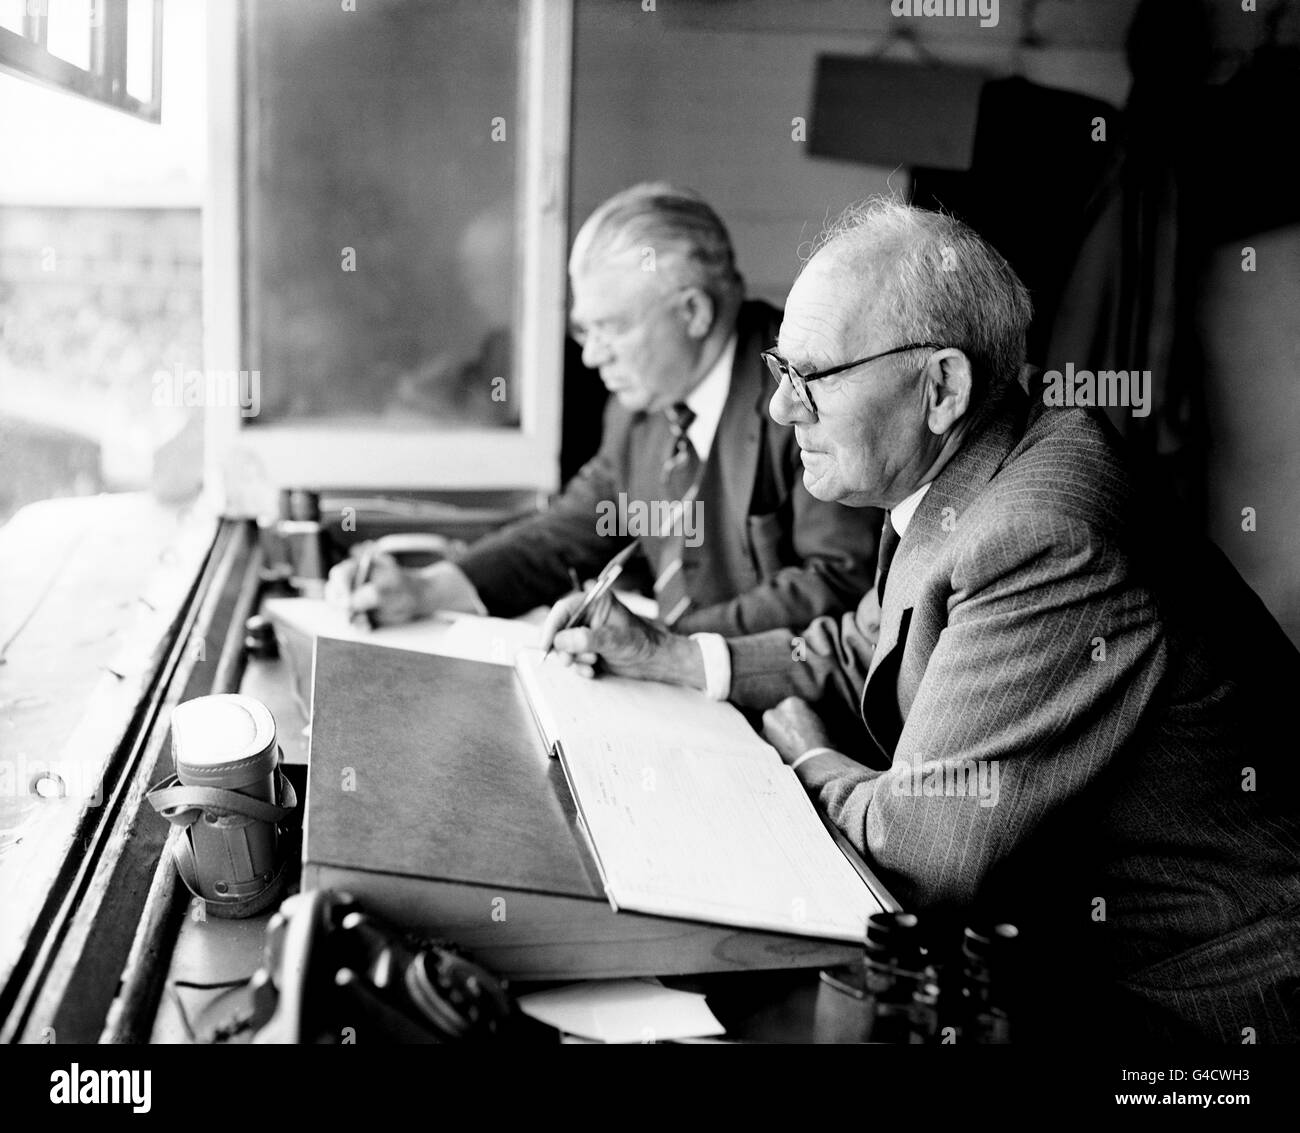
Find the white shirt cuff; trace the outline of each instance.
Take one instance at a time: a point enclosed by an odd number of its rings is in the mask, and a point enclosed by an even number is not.
[[[487,616],[488,612],[472,582],[458,566],[447,560],[430,565],[426,570],[426,580],[430,591],[436,599],[437,609]]]
[[[818,746],[809,749],[802,754],[789,764],[791,770],[796,770],[804,763],[820,755],[829,753],[834,754],[839,754],[837,750],[826,746]]]
[[[718,701],[726,701],[730,695],[732,674],[729,650],[723,637],[715,633],[697,633],[691,635],[691,640],[697,643],[702,653],[706,685],[705,692],[710,699]]]

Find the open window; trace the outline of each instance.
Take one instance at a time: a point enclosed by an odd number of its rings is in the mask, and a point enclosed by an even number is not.
[[[35,80],[43,84],[89,98],[156,124],[161,118],[163,0],[0,0],[0,68]]]
[[[13,1035],[44,983],[68,923],[85,908],[89,879],[122,849],[111,833],[142,776],[136,746],[157,715],[156,699],[200,646],[182,632],[219,527],[202,494],[202,410],[157,399],[155,373],[201,366],[201,249],[202,173],[203,67],[201,12],[191,1],[87,3],[0,0],[0,134],[5,140],[0,169],[0,709],[0,1042]]]
[[[247,0],[209,7],[210,101],[214,125],[206,253],[206,382],[221,379],[228,391],[226,412],[209,414],[210,483],[222,486],[227,515],[261,515],[273,510],[279,488],[548,491],[557,487],[565,286],[570,4],[551,0],[375,0],[359,5]]]

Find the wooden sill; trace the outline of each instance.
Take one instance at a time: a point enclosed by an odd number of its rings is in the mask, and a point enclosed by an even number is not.
[[[145,494],[130,494],[44,502],[24,509],[0,530],[0,592],[6,596],[0,615],[0,703],[5,704],[3,769],[14,791],[28,792],[32,770],[53,764],[69,796],[35,803],[6,795],[2,804],[37,810],[14,834],[19,841],[0,857],[3,914],[0,924],[0,1041],[92,1041],[96,1035],[74,1034],[55,1020],[61,1011],[34,1012],[56,973],[76,966],[82,957],[67,954],[70,926],[86,914],[92,879],[114,874],[130,853],[153,853],[149,835],[132,841],[119,819],[139,802],[147,783],[143,740],[177,671],[203,665],[210,644],[196,631],[195,600],[201,578],[210,580],[214,539],[220,545],[218,519],[200,503],[180,510],[159,505]],[[111,998],[116,976],[104,988]],[[129,882],[117,896],[130,896]]]

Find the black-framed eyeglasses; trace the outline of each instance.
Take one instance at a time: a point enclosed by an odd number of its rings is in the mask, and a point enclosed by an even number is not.
[[[808,411],[816,415],[817,410],[807,386],[810,382],[831,376],[885,357],[918,349],[944,349],[941,344],[925,342],[905,344],[877,354],[804,375],[774,350],[763,351],[761,355],[774,379],[779,386],[787,377],[799,401]]]

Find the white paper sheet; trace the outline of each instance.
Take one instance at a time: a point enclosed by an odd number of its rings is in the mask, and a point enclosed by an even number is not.
[[[858,943],[864,938],[867,917],[883,908],[831,838],[794,773],[778,761],[743,759],[708,749],[706,736],[691,745],[662,744],[654,739],[597,738],[588,735],[563,741],[566,767],[610,897],[617,907],[652,914]]]
[[[662,683],[603,676],[595,681],[580,677],[553,657],[544,662],[540,650],[524,650],[517,655],[516,666],[548,743],[582,735],[649,737],[669,745],[688,745],[706,736],[710,749],[782,766],[776,751],[760,739],[736,707],[710,700],[696,690]]]
[[[711,701],[697,691],[677,686],[604,677],[589,681],[535,651],[521,651],[515,664],[548,746],[558,747],[610,901],[619,908],[683,919],[820,938],[861,942],[868,916],[883,907],[828,832],[798,779],[733,706]]]
[[[722,1035],[724,1029],[708,1007],[703,995],[666,988],[653,980],[623,979],[587,982],[521,996],[518,1004],[524,1013],[564,1032],[588,1039],[612,1043],[642,1043]]]
[[[373,630],[355,628],[342,611],[322,600],[295,598],[267,599],[265,610],[274,623],[285,625],[308,636],[324,636],[502,665],[512,666],[520,649],[536,648],[540,641],[540,626],[527,622],[447,612],[406,624],[380,627]]]

